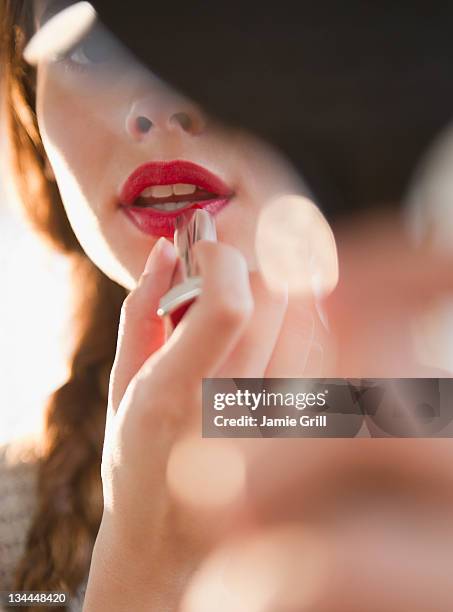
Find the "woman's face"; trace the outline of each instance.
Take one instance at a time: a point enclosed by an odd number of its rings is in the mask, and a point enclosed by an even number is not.
[[[256,224],[261,210],[273,197],[286,193],[304,193],[301,182],[286,160],[269,147],[243,131],[223,127],[209,117],[195,104],[173,90],[136,61],[100,26],[96,26],[79,44],[64,56],[38,63],[37,114],[42,139],[56,179],[69,220],[82,246],[93,261],[110,277],[129,289],[135,286],[150,250],[161,234],[171,238],[176,208],[198,203],[215,214],[219,240],[237,247],[246,257],[250,268],[255,267],[254,242]],[[36,17],[39,28],[42,24],[49,1],[36,0]]]

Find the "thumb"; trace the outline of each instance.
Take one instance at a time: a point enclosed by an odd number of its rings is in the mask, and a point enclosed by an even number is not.
[[[169,290],[176,260],[176,253],[171,243],[162,237],[156,243],[150,253],[145,268],[136,288],[128,295],[123,304],[120,320],[117,349],[110,382],[109,403],[115,412],[131,380],[149,356],[157,350],[164,342],[164,332],[163,323],[156,313],[160,298]]]

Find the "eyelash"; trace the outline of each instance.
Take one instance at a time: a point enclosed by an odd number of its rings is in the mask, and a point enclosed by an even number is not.
[[[54,61],[60,63],[73,70],[80,72],[85,72],[93,69],[100,65],[105,66],[108,62],[108,60],[98,62],[90,60],[84,52],[85,46],[90,44],[90,37],[94,33],[90,33],[89,37],[81,41],[74,47],[68,51],[56,57]],[[73,57],[81,52],[88,61],[74,61]]]
[[[81,61],[83,62],[78,61],[74,61],[72,58],[75,54],[82,51],[83,53],[83,47],[81,46],[76,48],[75,48],[71,54],[69,55],[68,53],[68,60],[75,64],[82,66],[88,66],[93,65],[93,61],[92,63],[87,57],[87,61]]]
[[[69,72],[84,75],[98,70],[99,69],[105,70],[109,62],[107,61],[98,62],[89,60],[85,62],[75,61],[72,58],[75,54],[83,52],[83,44],[79,44],[79,45],[66,53],[56,57],[54,63],[61,66]]]
[[[63,55],[55,58],[53,62],[54,64],[62,66],[66,70],[82,74],[86,73],[93,69],[94,64],[90,63],[83,64],[78,62],[74,62],[69,55]]]
[[[119,42],[113,39],[111,35],[99,27],[93,30],[82,40],[78,44],[68,51],[56,57],[53,62],[61,65],[69,71],[81,74],[92,73],[97,75],[100,71],[116,69],[118,65],[123,65],[128,56]],[[82,56],[82,61],[77,61],[77,56]]]

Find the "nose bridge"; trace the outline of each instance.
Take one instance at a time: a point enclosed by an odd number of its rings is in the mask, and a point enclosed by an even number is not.
[[[193,103],[182,96],[166,88],[159,88],[159,92],[148,92],[132,102],[126,121],[126,129],[131,136],[140,140],[156,131],[172,131],[176,130],[195,135],[201,133],[205,126],[205,121],[201,110]]]

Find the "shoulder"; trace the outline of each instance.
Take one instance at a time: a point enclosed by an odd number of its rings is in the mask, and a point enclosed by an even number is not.
[[[0,590],[8,590],[11,586],[11,582],[14,570],[23,553],[27,534],[35,511],[36,503],[38,460],[36,454],[28,446],[14,444],[0,445]]]
[[[39,460],[38,455],[29,444],[12,443],[5,445],[0,445],[0,591],[6,591],[11,589],[15,570],[24,552],[27,536],[37,505],[37,484]],[[86,580],[78,590],[77,596],[71,599],[69,610],[73,612],[82,612]],[[0,612],[3,612],[1,602],[0,604]]]

